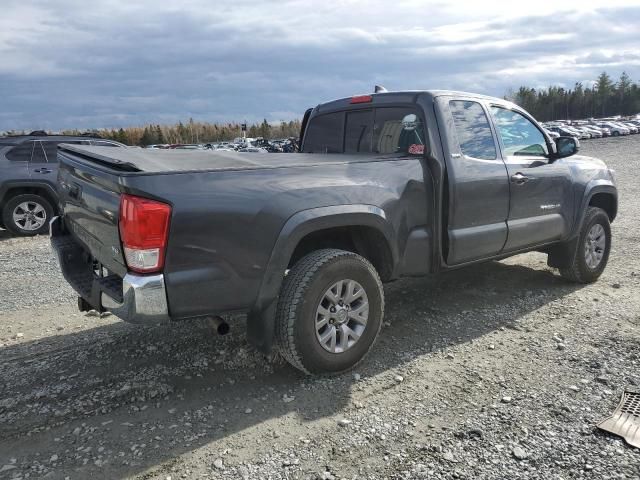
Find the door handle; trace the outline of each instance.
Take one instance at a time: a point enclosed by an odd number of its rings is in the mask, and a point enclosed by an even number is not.
[[[531,178],[519,172],[511,176],[511,181],[517,185],[521,185],[529,181],[530,179]]]
[[[40,169],[35,169],[34,172],[39,173],[45,174],[49,173],[53,173],[51,172],[53,171],[47,168],[38,168]]]

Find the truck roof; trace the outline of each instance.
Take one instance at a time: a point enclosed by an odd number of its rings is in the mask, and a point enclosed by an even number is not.
[[[341,109],[352,105],[355,107],[373,104],[380,105],[387,103],[415,103],[418,97],[424,97],[430,100],[441,96],[445,96],[475,98],[483,100],[490,100],[494,102],[515,107],[516,105],[506,100],[495,97],[480,94],[461,91],[432,89],[433,90],[409,90],[374,93],[359,94],[350,97],[346,97],[319,104],[316,108],[317,113],[323,112],[336,109]],[[371,101],[356,104],[352,104],[353,97],[366,97],[371,96]]]

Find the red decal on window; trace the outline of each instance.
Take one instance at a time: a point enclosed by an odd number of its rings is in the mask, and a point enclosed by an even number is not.
[[[409,146],[408,153],[411,154],[416,154],[416,155],[425,153],[424,152],[424,145],[417,144],[413,144]]]

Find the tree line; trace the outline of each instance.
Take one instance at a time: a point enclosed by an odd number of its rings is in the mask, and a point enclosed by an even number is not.
[[[640,85],[632,80],[627,73],[623,72],[618,80],[614,81],[606,72],[602,72],[590,88],[579,82],[569,89],[556,86],[538,89],[522,86],[516,91],[509,91],[504,97],[524,108],[540,121],[563,119],[571,120],[619,115],[627,116],[640,113]],[[226,141],[242,136],[241,123],[213,123],[190,120],[186,123],[180,122],[173,125],[150,124],[145,126],[124,127],[116,129],[99,129],[88,132],[75,129],[62,131],[63,134],[74,135],[90,133],[129,145],[147,146],[153,144],[165,144],[206,143]],[[247,137],[262,137],[266,139],[298,137],[301,125],[300,119],[271,125],[266,119],[259,123],[247,125]],[[21,132],[12,131],[8,134],[17,134]]]
[[[186,123],[180,122],[174,125],[153,125],[126,127],[115,129],[97,129],[90,132],[103,138],[117,141],[129,145],[145,146],[155,144],[202,144],[225,141],[229,141],[242,136],[241,123],[217,123],[201,122],[191,119]],[[300,120],[295,120],[287,122],[283,121],[275,125],[271,124],[265,119],[262,123],[248,124],[246,135],[253,138],[258,137],[269,139],[297,137],[300,130]],[[73,129],[63,131],[62,134],[73,135],[86,134],[86,131]]]
[[[602,72],[592,87],[586,87],[581,83],[576,83],[572,89],[566,89],[562,87],[552,86],[545,89],[538,89],[522,86],[517,91],[508,93],[505,98],[521,106],[535,117],[538,121],[546,121],[562,119],[572,120],[619,115],[627,116],[640,113],[640,87],[637,83],[633,82],[627,73],[623,72],[616,83],[606,72]]]

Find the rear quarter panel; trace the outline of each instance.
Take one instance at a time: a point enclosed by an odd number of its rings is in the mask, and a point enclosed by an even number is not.
[[[273,248],[287,220],[297,212],[325,206],[363,204],[382,208],[396,235],[397,249],[402,252],[412,229],[430,224],[430,212],[427,208],[428,187],[424,177],[423,160],[418,158],[299,167],[124,177],[125,188],[133,192],[154,192],[156,196],[172,204],[173,209],[165,272],[171,314],[172,318],[184,318],[251,308],[257,297]]]

